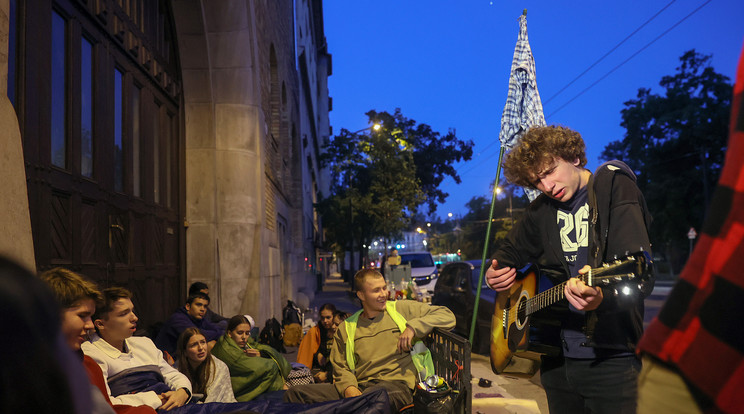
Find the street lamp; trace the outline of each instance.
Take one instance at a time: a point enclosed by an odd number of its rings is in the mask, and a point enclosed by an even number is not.
[[[511,192],[508,192],[509,207],[508,212],[509,210],[510,220],[511,224],[513,225],[512,205],[512,196]],[[505,191],[500,187],[496,187],[496,190],[497,196]]]
[[[377,123],[373,123],[373,125],[366,127],[354,132],[351,132],[352,135],[356,135],[360,133],[361,132],[372,129],[372,130],[377,131],[379,131],[381,128],[381,124]]]

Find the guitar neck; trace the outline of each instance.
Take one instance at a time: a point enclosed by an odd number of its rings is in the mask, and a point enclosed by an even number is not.
[[[525,301],[524,303],[526,314],[529,315],[555,303],[565,298],[564,289],[567,282],[563,282],[546,290]]]
[[[555,303],[565,298],[564,291],[567,280],[544,291],[525,301],[524,305],[526,314],[529,315]],[[618,281],[635,277],[634,273],[614,273],[607,276],[602,275],[616,270],[613,268],[601,268],[593,268],[586,274],[577,276],[577,278],[589,286],[595,286],[599,284],[608,284],[615,281]]]

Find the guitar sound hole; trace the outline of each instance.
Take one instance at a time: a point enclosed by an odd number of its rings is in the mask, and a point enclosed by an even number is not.
[[[524,301],[520,301],[517,311],[517,325],[521,328],[525,323],[527,319],[527,315],[525,302]]]

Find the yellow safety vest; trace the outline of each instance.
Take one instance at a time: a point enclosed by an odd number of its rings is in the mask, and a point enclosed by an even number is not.
[[[433,363],[430,351],[422,344],[416,344],[422,340],[418,339],[413,341],[413,345],[420,351],[414,355],[412,352],[412,359],[419,375],[424,374],[423,380],[434,374],[434,370]],[[346,356],[347,364],[352,372],[355,372],[354,344],[355,334],[358,318],[364,310],[359,310],[345,320],[345,327],[347,335],[346,348]],[[386,310],[398,327],[402,335],[407,326],[407,320],[396,310],[396,301],[386,301]]]

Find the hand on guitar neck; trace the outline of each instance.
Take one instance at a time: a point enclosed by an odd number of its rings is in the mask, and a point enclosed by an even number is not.
[[[603,294],[600,287],[590,287],[577,278],[571,278],[566,284],[564,289],[566,298],[576,309],[581,310],[588,311],[596,309],[601,303],[603,298]],[[509,289],[513,284],[516,278],[517,273],[515,268],[509,267],[499,267],[498,261],[494,259],[486,272],[485,277],[487,284],[493,289],[500,292]],[[585,275],[592,268],[586,264],[579,272],[580,275]]]
[[[600,305],[603,299],[603,294],[602,289],[598,286],[592,287],[587,285],[576,277],[569,279],[565,286],[564,291],[565,296],[569,303],[574,306],[577,310],[589,311],[594,310]],[[585,275],[592,269],[588,264],[578,271],[580,275]]]

